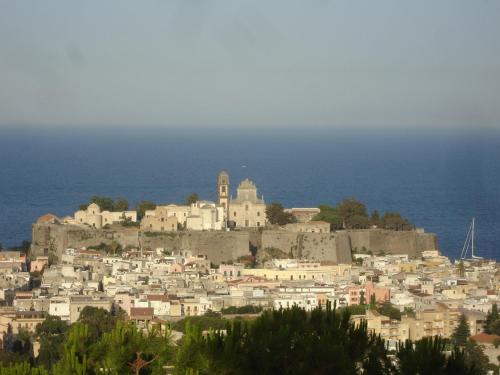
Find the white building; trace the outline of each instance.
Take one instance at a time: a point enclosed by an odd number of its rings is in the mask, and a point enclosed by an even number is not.
[[[251,181],[248,178],[241,182],[237,189],[237,195],[235,199],[228,199],[227,195],[229,191],[229,178],[227,172],[223,171],[219,174],[218,184],[219,200],[219,204],[227,208],[227,221],[233,223],[236,228],[247,228],[264,227],[266,224],[266,206],[263,197],[258,198],[256,185]]]
[[[88,225],[94,228],[99,229],[106,225],[121,222],[126,219],[130,219],[133,223],[137,221],[137,215],[136,211],[117,211],[119,212],[102,211],[98,204],[93,203],[88,206],[86,210],[80,210],[75,212],[74,219],[77,224],[83,224]]]

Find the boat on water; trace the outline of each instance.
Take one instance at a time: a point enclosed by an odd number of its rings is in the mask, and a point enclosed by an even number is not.
[[[473,217],[467,233],[466,239],[464,243],[460,258],[460,260],[468,259],[473,260],[478,260],[483,259],[482,257],[475,255],[475,218]],[[470,249],[471,258],[467,258],[467,255],[469,252]]]

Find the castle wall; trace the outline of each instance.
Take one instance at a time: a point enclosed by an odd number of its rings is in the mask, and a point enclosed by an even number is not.
[[[217,263],[224,261],[234,260],[241,256],[249,255],[249,233],[245,231],[227,232],[214,232],[192,231],[163,233],[157,232],[141,232],[136,228],[101,229],[99,230],[73,225],[43,224],[33,224],[33,241],[32,252],[33,256],[54,254],[60,259],[63,252],[66,248],[78,248],[98,245],[102,243],[109,244],[115,241],[124,247],[128,246],[137,247],[141,246],[145,249],[163,248],[168,251],[190,251],[195,255],[202,254],[207,255],[212,262]]]
[[[258,249],[276,248],[296,258],[303,258],[321,261],[330,261],[338,263],[351,263],[351,251],[370,250],[374,253],[407,254],[413,257],[418,256],[425,250],[438,250],[436,235],[411,231],[398,232],[377,229],[340,231],[332,233],[295,233],[282,230],[244,231],[212,231],[150,232],[141,232],[136,228],[117,228],[97,230],[76,225],[39,223],[33,225],[32,256],[54,254],[59,260],[65,248],[78,248],[98,245],[102,243],[109,244],[114,241],[124,246],[141,247],[149,249],[163,248],[168,251],[189,251],[196,255],[201,254],[206,255],[215,263],[232,260],[250,254],[250,248],[254,254]]]
[[[382,252],[390,254],[407,254],[412,257],[419,256],[424,250],[438,250],[437,238],[434,234],[426,233],[421,233],[414,231],[391,231],[379,229],[373,229],[371,230],[352,230],[346,231],[350,240],[351,249],[354,251],[361,251],[364,247],[367,251],[371,251],[375,254]]]
[[[245,231],[224,232],[222,231],[182,231],[184,232],[158,233],[142,233],[140,238],[143,248],[153,250],[157,248],[163,248],[168,251],[189,251],[196,255],[207,255],[209,260],[217,264],[226,261],[235,260],[240,257],[250,255],[249,246],[249,233]]]
[[[351,256],[348,238],[342,233],[329,233],[325,234],[319,233],[298,233],[294,232],[265,230],[262,234],[261,249],[270,248],[276,248],[296,258],[304,258],[321,261],[330,261],[338,263],[351,263]]]

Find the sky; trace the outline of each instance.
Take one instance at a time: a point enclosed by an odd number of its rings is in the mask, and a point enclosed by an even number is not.
[[[118,0],[55,1],[0,0],[0,127],[41,126],[84,127],[88,126],[231,127],[371,127],[384,126],[404,128],[500,127],[500,0],[407,0],[347,1],[309,0],[220,0],[140,1]]]

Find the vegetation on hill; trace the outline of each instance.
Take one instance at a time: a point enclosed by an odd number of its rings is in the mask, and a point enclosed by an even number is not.
[[[137,213],[138,220],[140,220],[145,216],[145,212],[148,210],[153,210],[156,208],[156,204],[155,203],[150,201],[145,200],[143,201],[142,201],[137,205],[135,209]]]
[[[321,220],[330,223],[332,230],[345,229],[366,229],[374,226],[385,229],[394,230],[409,230],[413,229],[413,225],[406,219],[402,217],[399,213],[393,212],[387,212],[381,217],[376,209],[369,218],[366,207],[367,206],[353,198],[347,198],[342,201],[335,207],[325,204],[319,206],[320,213],[315,216],[313,220]]]
[[[0,375],[10,375],[123,374],[164,374],[166,366],[173,367],[174,374],[220,375],[225,374],[243,375],[252,374],[386,374],[390,375],[437,374],[484,374],[487,362],[479,347],[472,342],[470,351],[455,347],[450,356],[445,355],[446,341],[437,337],[401,344],[396,352],[391,356],[381,338],[369,332],[365,321],[356,325],[350,319],[350,309],[337,310],[329,305],[324,309],[318,309],[308,312],[298,307],[282,310],[266,311],[255,320],[227,320],[215,314],[203,317],[189,317],[174,324],[174,328],[185,332],[185,336],[175,345],[167,332],[161,331],[155,325],[146,330],[139,329],[131,322],[125,322],[112,314],[98,309],[86,309],[78,322],[70,326],[53,317],[38,326],[36,336],[41,342],[40,355],[37,359],[4,361],[0,369]],[[25,350],[23,345],[17,345],[18,350]],[[202,331],[213,329],[207,334]]]
[[[198,201],[199,201],[199,195],[196,193],[191,193],[186,199],[185,204],[189,206],[190,206]]]
[[[295,217],[290,213],[285,212],[282,204],[274,202],[266,206],[266,217],[270,224],[280,225],[284,225],[295,222]]]
[[[256,256],[257,263],[263,264],[265,262],[274,259],[284,259],[293,258],[293,254],[291,253],[287,253],[282,250],[278,248],[272,247],[268,247],[261,249],[257,254],[257,258]]]
[[[262,312],[263,308],[259,306],[249,305],[239,307],[233,306],[221,309],[221,313],[224,314],[256,314]]]
[[[102,242],[98,245],[90,246],[86,247],[90,250],[96,250],[111,255],[121,255],[124,249],[121,244],[115,241],[113,241],[109,244],[107,244]]]
[[[500,316],[498,310],[497,304],[496,303],[492,305],[492,308],[490,312],[489,311],[486,318],[485,331],[486,333],[491,334],[499,335],[500,337]]]
[[[464,314],[461,314],[460,319],[459,317],[459,322],[453,333],[452,338],[453,343],[458,346],[464,347],[466,344],[471,334],[469,325]]]
[[[129,207],[128,201],[123,198],[118,198],[114,201],[113,198],[100,196],[91,196],[89,203],[80,205],[79,208],[81,210],[86,210],[91,203],[95,203],[100,207],[101,211],[127,211]]]

